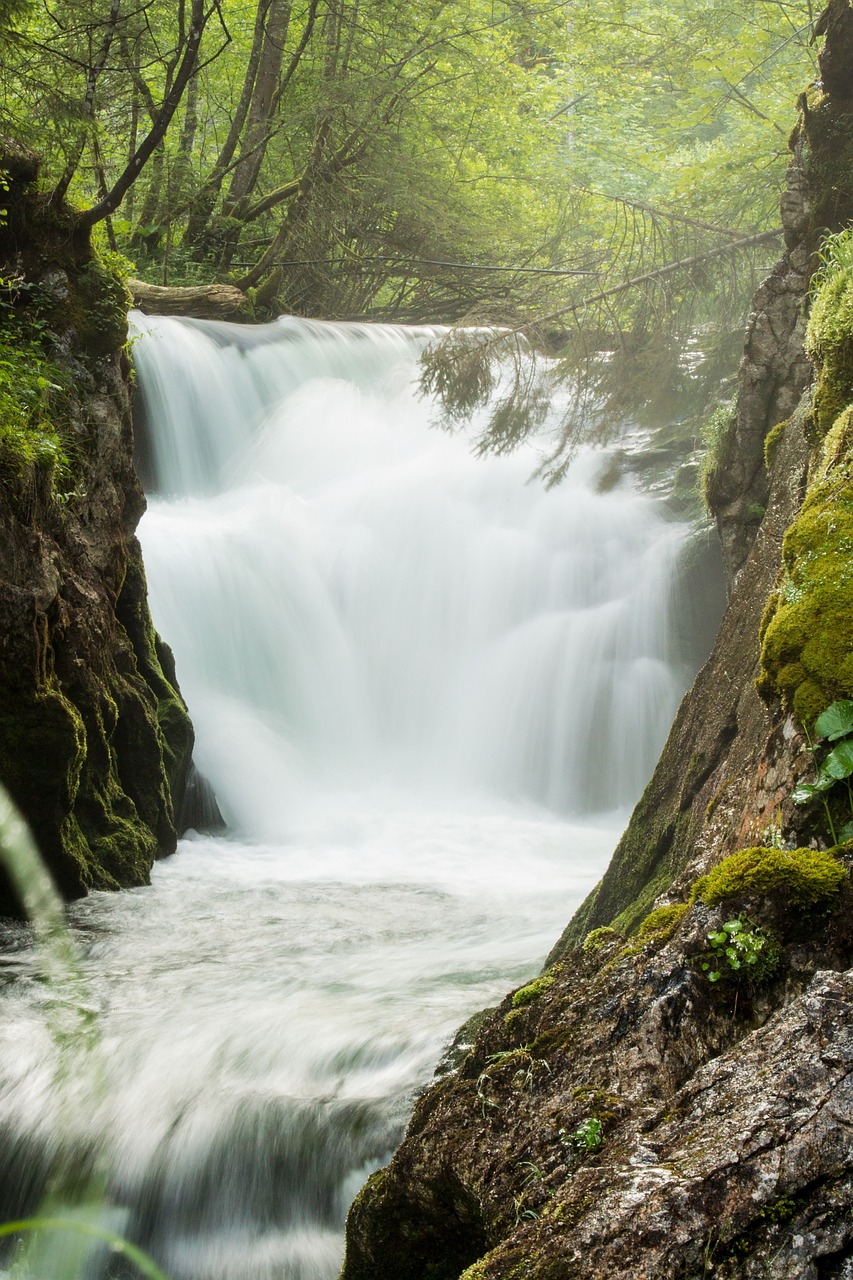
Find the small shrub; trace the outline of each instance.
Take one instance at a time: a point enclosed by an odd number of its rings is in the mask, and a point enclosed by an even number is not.
[[[19,479],[34,470],[52,471],[57,476],[67,473],[69,464],[59,432],[53,420],[56,404],[63,394],[65,377],[62,371],[47,358],[41,344],[42,323],[26,318],[25,307],[35,305],[31,286],[16,277],[0,277],[0,480]]]

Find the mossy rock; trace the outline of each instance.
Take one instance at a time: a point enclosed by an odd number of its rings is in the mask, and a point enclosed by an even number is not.
[[[584,939],[582,945],[583,952],[589,955],[596,953],[612,942],[622,940],[622,935],[616,930],[609,926],[601,926],[589,932]]]
[[[849,626],[853,611],[853,481],[836,466],[811,489],[800,512],[783,541],[783,573],[779,588],[769,604],[762,623],[761,672],[758,689],[763,695],[777,693],[803,726],[810,728],[819,714],[834,700],[853,696],[853,635]]]
[[[853,112],[848,104],[840,103],[813,86],[806,91],[805,100],[806,109],[802,114],[798,131],[804,142],[803,161],[809,185],[811,204],[810,214],[813,226],[819,229],[836,230],[847,222],[853,202]]]
[[[127,319],[132,300],[122,272],[110,260],[104,260],[94,253],[75,276],[71,305],[73,322],[84,353],[97,358],[111,354],[124,345],[127,340]]]
[[[765,465],[768,470],[772,470],[782,437],[786,429],[790,423],[790,419],[785,419],[774,426],[768,433],[765,439],[764,448],[764,457]]]
[[[528,1005],[537,1000],[554,985],[554,976],[550,974],[544,974],[515,992],[512,997],[512,1004],[514,1008],[520,1008]]]
[[[838,416],[853,399],[853,268],[840,268],[831,272],[817,291],[812,307],[807,331],[806,348],[819,370],[814,400],[815,425],[820,438],[826,434]]]
[[[651,941],[660,942],[668,941],[673,935],[690,908],[688,903],[676,903],[663,906],[652,911],[642,922],[637,933],[637,940],[646,943]]]
[[[726,858],[693,885],[691,898],[710,906],[748,894],[758,894],[765,898],[780,898],[791,906],[807,910],[827,907],[838,894],[848,878],[848,872],[831,853],[804,848],[787,850],[759,846],[738,851]]]

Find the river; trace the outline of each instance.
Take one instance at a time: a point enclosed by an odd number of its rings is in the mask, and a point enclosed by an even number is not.
[[[70,909],[99,1038],[86,1055],[56,1044],[44,1012],[52,997],[35,975],[25,928],[4,932],[0,1029],[0,1192],[6,1216],[31,1208],[54,1158],[86,1152],[103,1173],[97,1218],[141,1243],[175,1280],[334,1280],[341,1262],[344,1212],[366,1175],[390,1157],[412,1103],[459,1024],[535,973],[574,909],[595,884],[650,773],[705,640],[719,585],[699,601],[684,586],[698,533],[623,471],[614,484],[612,451],[583,448],[562,485],[548,491],[535,479],[536,445],[505,458],[476,458],[470,434],[435,430],[434,407],[417,393],[417,358],[430,332],[289,320],[257,328],[138,317],[135,347],[149,509],[140,526],[155,624],[174,649],[179,679],[197,731],[196,763],[213,786],[230,830],[220,837],[189,832],[174,857],[155,866],[151,888],[91,896]],[[102,1252],[84,1264],[88,1275],[109,1270]]]

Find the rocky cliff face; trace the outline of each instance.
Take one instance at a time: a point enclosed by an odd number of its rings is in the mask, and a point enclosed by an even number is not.
[[[19,421],[3,423],[0,435],[0,778],[29,821],[63,894],[76,897],[90,889],[146,884],[154,859],[175,849],[178,809],[191,765],[192,729],[177,687],[171,656],[154,631],[148,611],[142,558],[134,532],[145,502],[133,468],[127,361],[125,357],[127,292],[101,261],[66,209],[51,209],[36,192],[36,160],[7,145],[0,161],[10,184],[0,200],[0,274],[2,278],[3,376],[13,381],[26,410]],[[17,907],[6,880],[0,876],[0,914],[14,913]]]
[[[834,847],[826,814],[818,804],[797,806],[790,797],[796,784],[815,777],[808,737],[820,712],[835,699],[853,698],[853,244],[826,276],[807,331],[807,290],[821,233],[853,218],[853,103],[812,89],[801,98],[784,211],[786,255],[759,293],[747,336],[738,405],[711,480],[732,592],[714,652],[682,705],[663,755],[602,882],[570,923],[540,979],[508,997],[456,1051],[456,1065],[419,1099],[406,1139],[388,1167],[373,1176],[351,1209],[343,1280],[642,1280],[768,1277],[778,1280],[850,1280],[853,1275],[853,1143],[850,1125],[853,1071],[853,932],[849,875],[853,846]],[[837,829],[848,801],[842,785],[828,794]],[[812,391],[809,351],[819,377]]]

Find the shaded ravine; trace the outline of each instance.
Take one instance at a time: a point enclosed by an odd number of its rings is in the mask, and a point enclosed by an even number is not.
[[[34,977],[24,928],[4,933],[5,985],[0,1039],[1,1188],[6,1216],[33,1207],[44,1170],[60,1149],[97,1148],[111,1171],[114,1220],[178,1278],[331,1280],[340,1265],[343,1217],[352,1195],[398,1140],[416,1088],[425,1082],[456,1025],[534,972],[572,911],[596,881],[658,753],[680,696],[700,658],[714,597],[695,599],[694,537],[626,478],[615,485],[604,452],[584,451],[558,491],[529,482],[536,454],[476,461],[467,438],[435,432],[413,385],[424,332],[288,321],[256,330],[208,323],[140,320],[135,350],[146,430],[141,466],[152,498],[141,528],[155,624],[171,643],[197,732],[196,762],[212,784],[231,831],[226,837],[192,836],[155,872],[151,889],[91,897],[71,908],[100,1025],[106,1091],[99,1093],[84,1069],[55,1085],[56,1055],[41,1015],[50,994]]]

